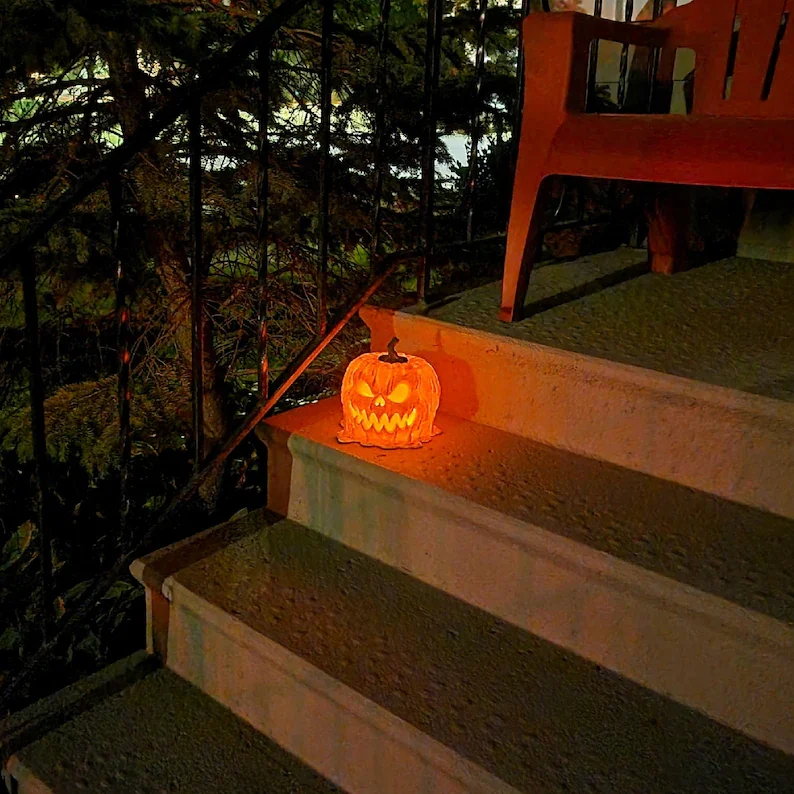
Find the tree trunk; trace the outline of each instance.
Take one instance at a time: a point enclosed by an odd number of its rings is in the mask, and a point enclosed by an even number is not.
[[[182,240],[174,240],[174,235],[163,229],[160,224],[151,223],[148,230],[148,248],[155,261],[159,278],[167,294],[167,301],[172,313],[170,320],[174,327],[174,337],[181,366],[186,382],[190,382],[192,366],[191,292],[187,276],[190,269],[188,257]],[[231,413],[223,391],[224,376],[215,356],[213,326],[207,320],[204,324],[204,360],[202,366],[204,377],[204,414],[205,434],[204,455],[211,453],[228,435]]]

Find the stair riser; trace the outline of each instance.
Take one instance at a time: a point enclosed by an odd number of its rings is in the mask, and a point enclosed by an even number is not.
[[[442,386],[441,410],[449,414],[684,485],[785,516],[794,517],[794,405],[783,402],[587,356],[450,325],[419,316],[366,307],[361,315],[371,329],[372,350],[382,350],[393,336],[399,337],[401,351],[425,357],[437,370]]]
[[[174,582],[166,583],[172,599],[169,633],[168,666],[320,773],[353,794],[465,794],[518,794],[517,791],[384,709]]]
[[[551,533],[327,447],[323,447],[296,435],[280,453],[272,442],[271,451],[280,458],[279,472],[291,472],[288,482],[274,483],[270,507],[301,523],[533,633],[786,752],[794,751],[794,630],[784,624]]]

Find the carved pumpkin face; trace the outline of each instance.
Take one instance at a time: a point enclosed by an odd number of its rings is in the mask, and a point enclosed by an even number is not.
[[[437,375],[429,363],[419,357],[398,355],[394,348],[398,341],[395,337],[389,344],[387,354],[370,353],[362,355],[352,361],[345,372],[341,394],[343,409],[342,429],[336,438],[343,443],[357,442],[365,446],[377,446],[385,449],[406,448],[418,448],[439,432],[434,423],[440,397],[440,387]]]

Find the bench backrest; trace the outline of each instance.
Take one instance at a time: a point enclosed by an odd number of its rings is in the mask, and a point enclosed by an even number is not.
[[[696,53],[695,90],[693,114],[774,118],[794,118],[794,0],[695,0],[688,4],[670,11],[653,25],[669,29],[671,46],[694,46]]]

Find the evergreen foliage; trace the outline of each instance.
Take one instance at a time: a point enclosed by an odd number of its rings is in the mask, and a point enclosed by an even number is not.
[[[109,0],[0,0],[0,248],[160,107],[171,89],[191,79],[202,57],[230,45],[271,8],[264,0]],[[55,532],[57,612],[131,539],[118,536],[118,433],[116,397],[115,263],[111,254],[111,210],[107,192],[100,189],[36,247],[49,452],[49,508]],[[142,528],[189,472],[189,388],[190,356],[187,128],[183,118],[133,161],[124,174],[123,259],[133,290],[131,526]],[[256,231],[260,90],[254,59],[241,63],[228,88],[207,96],[203,104],[207,346],[205,407],[209,444],[216,444],[253,400],[256,366]],[[289,362],[314,330],[316,305],[320,10],[311,5],[275,36],[268,98],[270,109],[270,358],[275,373]],[[370,264],[379,3],[371,0],[337,3],[333,82],[331,234],[329,297],[332,307],[341,305],[368,275]],[[38,631],[28,398],[19,273],[0,283],[0,621],[0,680],[41,641]],[[417,237],[425,4],[416,0],[393,1],[387,67],[382,251],[414,247]],[[514,117],[517,9],[504,0],[489,7],[480,122],[494,136],[481,166],[479,232],[504,231],[511,167],[510,130]],[[440,134],[469,133],[475,92],[474,52],[478,23],[477,3],[447,0],[438,109]],[[79,673],[126,647],[119,637],[137,592],[125,581],[99,607],[96,622],[63,653]],[[464,237],[465,169],[457,168],[440,143],[437,157],[453,169],[453,180],[438,184],[439,234],[443,240]],[[354,324],[299,385],[296,398],[334,388],[344,362],[361,349],[361,332]],[[227,473],[219,510],[240,506],[262,481],[255,449],[246,447]],[[387,289],[389,301],[409,300],[414,268],[410,262]],[[437,281],[455,265],[442,263]],[[61,672],[50,683],[64,683]]]

